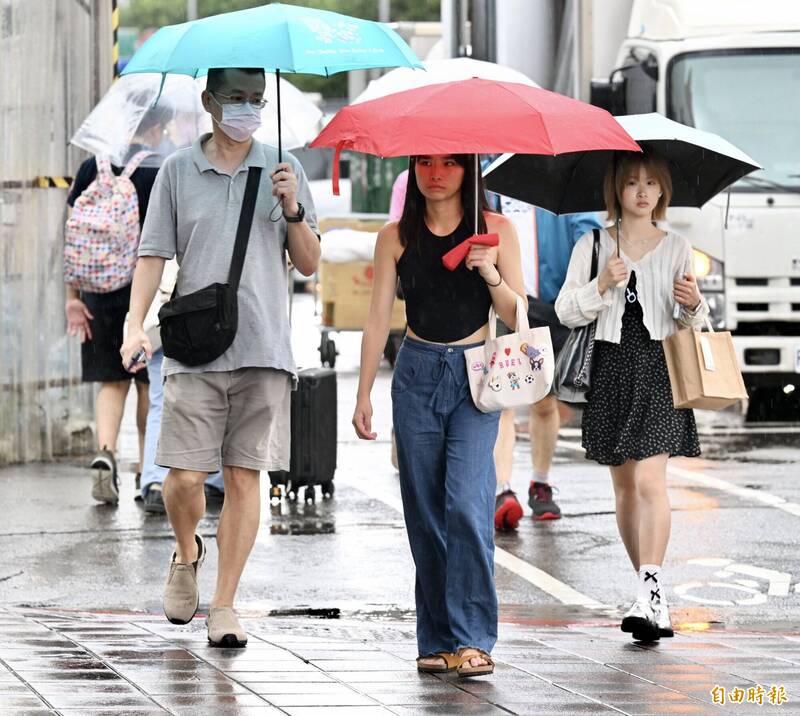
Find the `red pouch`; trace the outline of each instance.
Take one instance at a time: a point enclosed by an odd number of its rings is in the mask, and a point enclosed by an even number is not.
[[[465,240],[445,254],[442,258],[443,265],[451,271],[454,271],[458,266],[467,256],[472,245],[498,246],[499,242],[499,236],[496,232],[489,234],[484,234],[474,235]]]

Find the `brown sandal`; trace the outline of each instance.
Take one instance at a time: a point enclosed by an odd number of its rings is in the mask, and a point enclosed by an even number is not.
[[[418,657],[416,661],[418,671],[424,673],[446,673],[457,669],[460,663],[460,658],[455,654],[448,652],[439,652],[439,653]],[[421,664],[421,659],[436,658],[444,659],[445,666],[437,665],[427,665]]]
[[[481,649],[470,647],[463,647],[457,651],[458,663],[456,669],[458,676],[461,678],[489,675],[493,673],[495,665],[493,660],[490,655]],[[484,659],[487,663],[479,666],[473,666],[469,663],[471,659],[476,657]]]

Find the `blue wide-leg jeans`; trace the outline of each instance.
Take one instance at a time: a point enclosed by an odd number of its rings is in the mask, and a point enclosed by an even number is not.
[[[392,384],[393,416],[405,520],[416,573],[417,634],[419,654],[424,656],[442,652],[455,652],[462,647],[477,647],[490,653],[497,639],[497,600],[494,582],[494,507],[496,483],[493,450],[498,431],[499,413],[480,413],[470,396],[464,353],[471,345],[432,344],[406,338],[398,354]]]

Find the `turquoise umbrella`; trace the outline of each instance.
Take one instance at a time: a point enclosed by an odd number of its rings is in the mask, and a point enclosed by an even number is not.
[[[203,75],[211,68],[242,67],[261,67],[276,74],[279,81],[281,72],[328,75],[349,70],[404,66],[423,68],[422,64],[402,38],[387,25],[337,13],[278,3],[266,5],[161,28],[146,41],[125,67],[123,74],[142,73],[178,73],[195,77]],[[280,127],[280,95],[278,91],[278,119]],[[279,154],[281,150],[281,140],[279,131]]]

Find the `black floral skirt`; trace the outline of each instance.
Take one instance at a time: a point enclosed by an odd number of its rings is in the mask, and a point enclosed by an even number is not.
[[[642,320],[642,308],[636,296],[636,276],[632,271],[626,294],[629,300],[623,314],[621,340],[619,344],[602,341],[595,341],[592,386],[582,417],[582,442],[587,458],[605,465],[619,466],[630,460],[641,460],[662,453],[677,456],[697,457],[701,452],[692,409],[674,409],[668,371],[661,341],[652,340]]]

